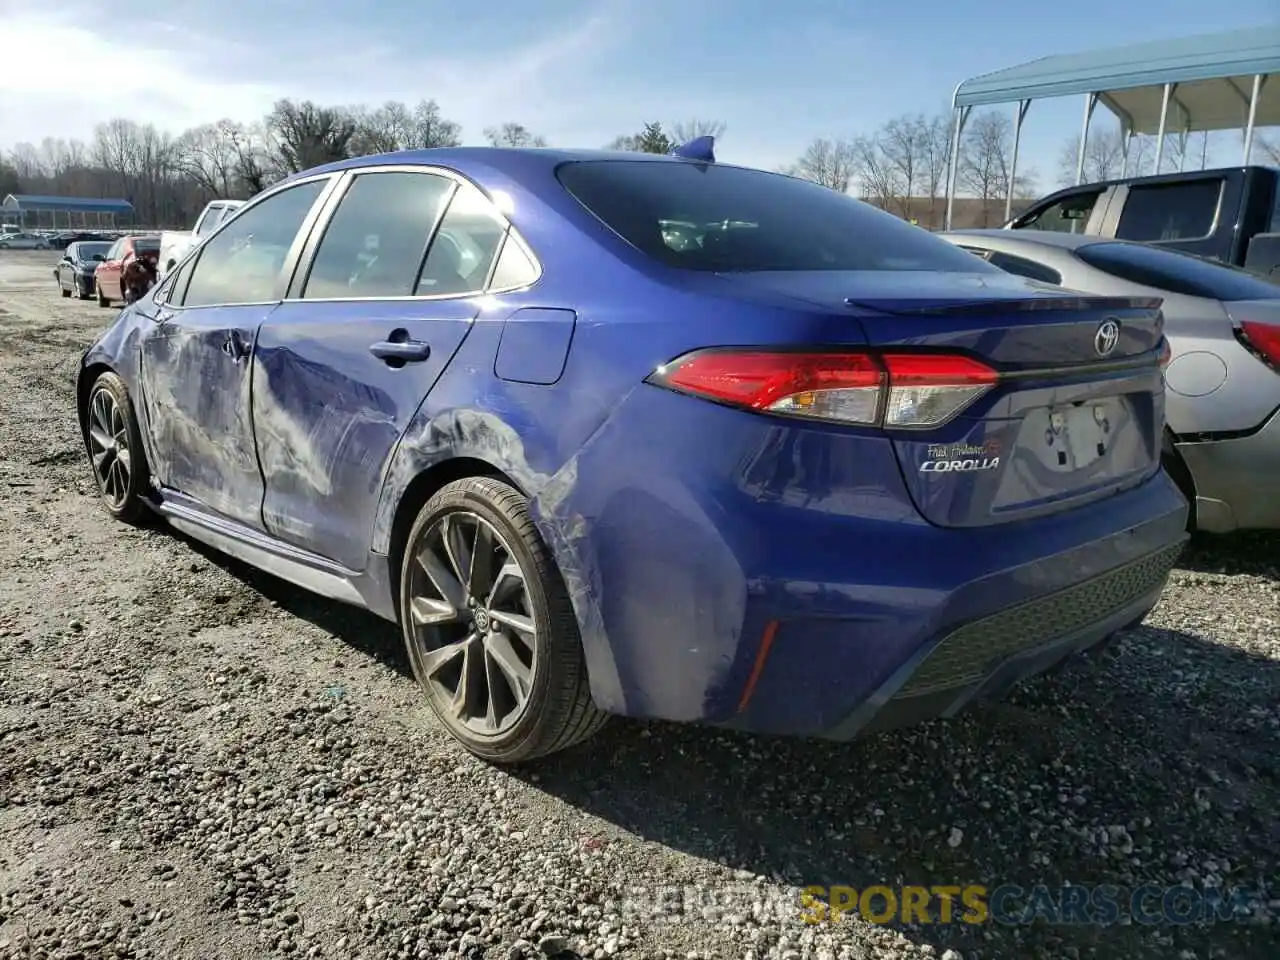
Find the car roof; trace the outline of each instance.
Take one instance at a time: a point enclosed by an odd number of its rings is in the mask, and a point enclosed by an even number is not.
[[[620,161],[683,164],[699,162],[669,155],[630,151],[548,148],[525,148],[468,146],[419,149],[354,157],[311,168],[290,176],[287,180],[356,168],[386,165],[437,165],[468,173],[483,168],[518,180],[526,176],[540,176],[548,174],[562,163],[580,161]],[[716,161],[715,166],[732,167],[737,165]]]

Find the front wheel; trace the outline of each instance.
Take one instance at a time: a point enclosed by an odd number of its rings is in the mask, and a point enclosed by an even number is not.
[[[61,281],[59,279],[59,283],[60,295],[64,298],[70,298],[73,292],[68,288],[62,285]]]
[[[144,500],[149,484],[149,474],[142,443],[141,434],[125,384],[116,373],[106,371],[98,377],[91,388],[85,413],[86,437],[91,465],[103,504],[112,516],[126,523],[137,524],[150,514]]]
[[[104,296],[100,284],[95,281],[95,290],[99,307],[109,307],[111,303],[109,299]]]
[[[411,665],[432,709],[450,733],[471,752],[491,762],[512,763],[540,758],[586,739],[601,728],[608,718],[592,702],[576,619],[560,573],[529,516],[526,499],[510,485],[494,478],[474,476],[447,484],[424,505],[409,533],[401,567],[400,618]]]

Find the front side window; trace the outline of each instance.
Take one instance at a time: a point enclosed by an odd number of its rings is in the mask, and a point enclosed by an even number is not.
[[[1224,181],[1219,178],[1137,186],[1130,187],[1116,231],[1116,238],[1143,242],[1203,239],[1211,233],[1216,218]]]
[[[1075,254],[1085,263],[1121,279],[1178,294],[1228,301],[1245,300],[1280,300],[1280,286],[1241,269],[1212,261],[1190,254],[1135,243],[1101,242],[1088,244],[1077,249]]]
[[[257,203],[201,247],[181,304],[188,307],[224,304],[272,302],[279,296],[281,272],[297,234],[328,181],[321,179],[286,188]]]
[[[1069,233],[1083,233],[1101,194],[1101,189],[1072,194],[1049,205],[1041,210],[1019,220],[1015,225],[1015,229],[1030,229]]]
[[[710,272],[771,271],[931,271],[983,273],[995,270],[961,249],[868,204],[810,182],[757,170],[681,161],[595,160],[564,163],[556,172],[566,190],[617,235],[642,252],[673,268]]]
[[[451,179],[430,173],[372,172],[358,175],[343,197],[325,231],[303,289],[303,299],[362,298],[408,296],[413,294],[428,241],[455,186]]]
[[[415,292],[420,295],[459,295],[481,292],[485,287],[491,267],[506,234],[507,223],[491,202],[473,184],[462,182],[451,199],[448,208],[432,242]]]

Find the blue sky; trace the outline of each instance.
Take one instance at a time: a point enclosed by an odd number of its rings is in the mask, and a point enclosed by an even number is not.
[[[7,68],[0,76],[0,147],[45,136],[90,138],[94,122],[122,113],[176,131],[225,116],[254,120],[280,95],[343,104],[435,97],[448,117],[462,123],[465,140],[478,143],[484,127],[517,120],[561,146],[599,146],[650,119],[720,118],[728,127],[718,151],[722,159],[772,168],[791,161],[817,136],[850,136],[872,131],[895,115],[944,111],[956,83],[968,77],[1050,54],[1278,22],[1277,0],[1235,0],[1231,4],[1188,0],[1089,0],[1039,4],[1001,0],[882,2],[726,0],[490,0],[468,4],[430,0],[169,0],[145,4],[158,21],[126,47],[117,38],[125,16],[105,16],[99,1],[0,0]],[[1023,155],[1045,188],[1055,184],[1061,147],[1080,127],[1081,98],[1033,103],[1025,129]]]

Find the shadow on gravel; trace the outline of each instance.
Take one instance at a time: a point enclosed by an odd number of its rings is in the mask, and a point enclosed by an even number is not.
[[[241,562],[176,531],[168,532],[210,563],[219,567],[285,611],[309,622],[340,639],[350,647],[379,661],[409,679],[413,678],[400,633],[395,626],[364,610],[345,603],[324,598]]]
[[[1105,652],[1025,685],[1005,701],[980,705],[970,716],[844,745],[757,737],[672,725],[614,724],[599,738],[539,766],[534,785],[651,842],[799,886],[935,885],[1046,886],[1056,894],[1064,885],[1169,886],[1218,876],[1222,887],[1251,886],[1280,868],[1280,754],[1275,747],[1274,705],[1280,695],[1280,664],[1176,632],[1141,626]],[[970,957],[1274,957],[1275,929],[1229,921],[1210,926],[947,924],[892,924],[909,938]],[[708,893],[730,912],[751,912],[751,902],[730,885]]]
[[[1251,532],[1226,535],[1196,535],[1178,563],[1178,567],[1195,572],[1233,575],[1244,574],[1280,580],[1280,533],[1266,532]]]

